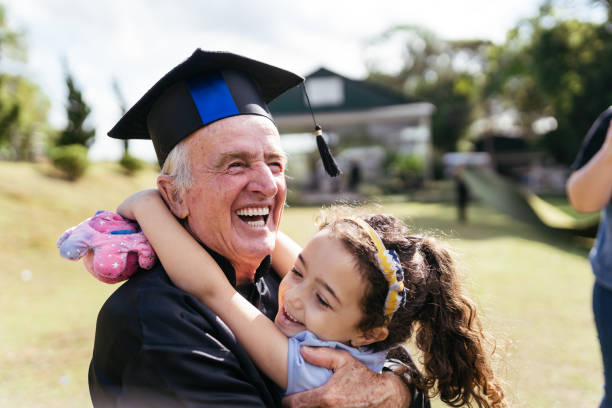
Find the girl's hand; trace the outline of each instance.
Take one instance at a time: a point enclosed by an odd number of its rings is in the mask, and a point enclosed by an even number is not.
[[[117,208],[117,213],[118,213],[125,218],[135,220],[138,209],[140,205],[144,203],[148,200],[155,200],[157,199],[162,200],[158,190],[156,189],[148,189],[139,191],[131,195],[122,202]]]

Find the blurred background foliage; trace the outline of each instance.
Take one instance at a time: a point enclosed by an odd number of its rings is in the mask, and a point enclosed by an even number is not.
[[[509,115],[532,151],[542,152],[560,165],[568,165],[572,160],[586,130],[598,114],[612,103],[612,75],[606,62],[612,60],[612,5],[610,0],[592,0],[590,6],[607,8],[608,20],[600,23],[584,22],[558,10],[562,0],[544,0],[537,15],[521,20],[507,34],[505,42],[497,45],[487,40],[471,39],[447,41],[424,27],[405,25],[391,27],[364,45],[366,51],[384,47],[394,49],[402,63],[389,70],[381,57],[368,57],[364,62],[368,71],[367,81],[389,87],[408,96],[430,102],[437,107],[432,120],[433,148],[437,158],[447,152],[474,149],[474,140],[487,132],[493,133],[500,115]],[[48,157],[49,146],[77,144],[90,147],[96,130],[87,121],[91,110],[82,96],[76,79],[68,70],[66,60],[65,67],[67,125],[64,129],[52,129],[47,120],[49,102],[38,86],[23,76],[0,73],[0,159],[26,162]],[[13,27],[6,17],[6,9],[0,5],[0,58],[27,63],[26,33]],[[127,174],[136,171],[143,165],[130,156],[127,143],[121,161]],[[115,82],[114,87],[120,109],[125,110],[125,103]]]
[[[567,165],[573,160],[584,135],[592,122],[612,101],[612,71],[606,61],[612,60],[612,26],[610,1],[592,1],[607,8],[608,20],[600,24],[580,21],[557,12],[554,1],[544,1],[538,15],[521,21],[508,33],[503,45],[479,40],[445,41],[423,27],[409,26],[394,26],[368,45],[375,48],[390,43],[396,43],[403,62],[399,71],[390,73],[380,68],[382,60],[368,60],[369,80],[401,90],[405,93],[433,103],[437,108],[432,121],[433,144],[437,153],[472,149],[469,141],[481,134],[492,130],[496,116],[503,112],[510,112],[532,150],[543,151],[560,164]],[[554,118],[556,125],[542,129],[536,125],[544,118]],[[482,126],[473,126],[479,121]]]

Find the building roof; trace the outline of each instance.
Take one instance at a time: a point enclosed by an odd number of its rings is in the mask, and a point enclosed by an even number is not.
[[[367,110],[395,105],[401,105],[418,102],[415,98],[409,98],[396,91],[364,81],[352,80],[325,68],[320,68],[314,72],[306,76],[305,86],[314,112],[319,113]],[[310,114],[304,95],[303,90],[300,85],[285,93],[268,105],[274,117],[289,115]]]

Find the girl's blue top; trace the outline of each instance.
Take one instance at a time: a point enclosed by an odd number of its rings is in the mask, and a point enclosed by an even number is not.
[[[289,339],[288,362],[288,386],[286,391],[286,395],[307,390],[318,387],[326,383],[332,375],[332,371],[326,368],[313,365],[305,361],[300,352],[301,346],[324,347],[328,347],[334,349],[347,351],[370,369],[377,373],[382,371],[387,351],[372,352],[366,349],[359,349],[334,341],[325,341],[318,339],[311,331],[303,331]]]

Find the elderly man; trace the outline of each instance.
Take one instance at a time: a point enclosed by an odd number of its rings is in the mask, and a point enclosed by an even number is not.
[[[302,78],[284,70],[236,55],[196,50],[191,57],[168,73],[134,105],[108,134],[114,138],[152,138],[162,170],[157,187],[171,210],[183,222],[185,227],[210,253],[239,292],[271,319],[277,312],[278,276],[270,269],[269,255],[274,247],[286,194],[284,172],[286,157],[280,146],[280,139],[266,104],[283,92],[302,82]],[[89,372],[90,393],[95,407],[161,406],[228,406],[243,407],[280,406],[280,396],[275,386],[261,374],[226,325],[194,297],[176,288],[170,281],[160,263],[151,270],[139,272],[110,296],[99,313],[94,350]],[[370,371],[347,354],[330,350],[307,351],[305,356],[314,363],[334,369],[335,374],[325,387],[286,398],[284,403],[294,406],[353,406],[367,401],[372,406],[416,406],[409,390],[400,377],[391,373],[377,374]]]

